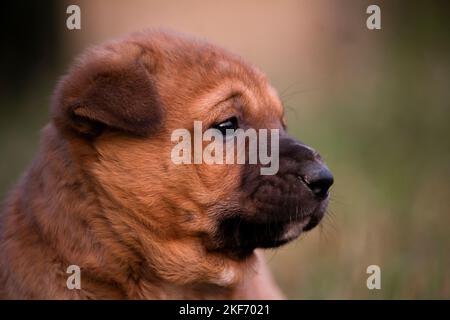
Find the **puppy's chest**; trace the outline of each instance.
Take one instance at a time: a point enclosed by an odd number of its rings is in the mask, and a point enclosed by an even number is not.
[[[140,280],[130,285],[128,293],[128,298],[131,299],[147,300],[154,299],[186,299],[190,300],[194,299],[231,299],[235,294],[234,289],[218,287],[214,285],[204,284],[177,285],[161,282],[151,282],[144,280]]]

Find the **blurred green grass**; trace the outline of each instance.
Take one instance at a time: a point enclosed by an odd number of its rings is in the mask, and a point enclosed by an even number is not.
[[[336,182],[333,188],[329,212],[320,231],[314,231],[295,243],[268,255],[278,280],[291,298],[433,299],[450,299],[450,156],[449,65],[450,52],[443,32],[445,24],[439,25],[433,17],[429,17],[433,27],[421,22],[399,27],[399,33],[386,47],[387,53],[379,76],[368,88],[366,83],[347,83],[337,93],[321,92],[317,94],[328,96],[321,100],[321,106],[313,105],[303,106],[308,112],[302,112],[300,107],[287,110],[291,133],[321,151],[334,174]],[[382,290],[367,290],[366,285],[366,267],[372,264],[381,266]],[[300,95],[288,105],[302,105],[302,96]]]

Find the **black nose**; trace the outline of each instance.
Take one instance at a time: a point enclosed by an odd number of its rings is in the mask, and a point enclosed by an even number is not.
[[[314,195],[320,198],[325,198],[328,194],[329,189],[334,181],[333,175],[327,167],[318,163],[313,163],[308,165],[306,169],[304,174],[300,175],[301,178],[306,185],[307,185]]]

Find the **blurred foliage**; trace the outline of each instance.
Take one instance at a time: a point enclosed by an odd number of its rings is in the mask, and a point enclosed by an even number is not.
[[[425,1],[420,4],[412,2],[398,9],[390,21],[390,41],[384,45],[384,62],[378,78],[370,86],[345,83],[337,93],[321,93],[326,95],[317,111],[303,114],[301,120],[295,120],[299,110],[288,109],[291,132],[322,152],[336,179],[329,210],[321,231],[307,235],[293,246],[284,248],[268,256],[279,280],[291,298],[381,298],[394,299],[417,298],[450,298],[450,127],[449,84],[450,78],[448,10]],[[380,265],[382,275],[382,290],[369,291],[366,287],[366,267],[372,264]],[[288,105],[302,105],[302,95],[293,100]],[[298,265],[295,277],[290,270],[295,270]]]

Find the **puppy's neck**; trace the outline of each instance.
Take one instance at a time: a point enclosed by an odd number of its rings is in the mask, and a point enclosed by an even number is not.
[[[14,230],[11,241],[18,247],[5,248],[4,251],[20,249],[22,256],[11,260],[10,268],[15,268],[18,276],[23,275],[24,280],[34,273],[39,272],[35,285],[28,285],[30,291],[19,295],[37,298],[198,298],[228,298],[236,296],[247,272],[253,265],[252,257],[243,262],[234,261],[222,255],[206,252],[197,239],[165,239],[152,230],[150,226],[143,225],[133,218],[133,212],[122,206],[89,175],[84,166],[85,161],[95,161],[88,148],[75,140],[69,141],[60,137],[58,132],[50,125],[43,132],[41,149],[31,168],[11,195],[4,222],[7,230]],[[81,267],[81,290],[69,290],[66,286],[67,277],[66,270],[71,264]],[[24,257],[39,256],[35,263],[35,269],[19,269],[21,265],[27,264]],[[54,282],[58,290],[47,295],[42,290],[46,281]],[[11,255],[12,251],[4,253]]]
[[[110,221],[115,221],[109,227],[116,241],[107,242],[113,252],[120,252],[120,259],[128,262],[130,274],[133,274],[133,281],[127,283],[124,287],[132,287],[133,296],[139,298],[153,297],[160,298],[198,298],[204,294],[203,298],[228,298],[235,295],[249,270],[253,267],[255,256],[251,255],[244,260],[238,261],[223,254],[210,252],[204,247],[202,239],[195,237],[174,237],[158,231],[154,226],[144,221],[136,220],[139,215],[128,207],[124,207],[114,196],[105,191],[99,184],[98,187],[104,216]],[[147,210],[158,210],[162,216],[171,217],[172,212],[163,212],[164,208],[156,206]]]

